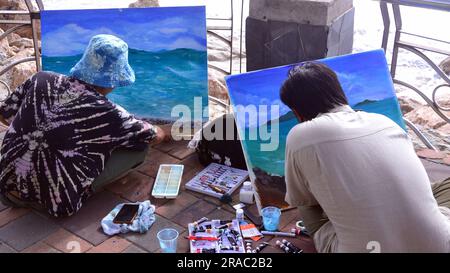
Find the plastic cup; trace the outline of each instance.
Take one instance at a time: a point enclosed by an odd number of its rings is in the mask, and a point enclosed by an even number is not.
[[[157,233],[157,237],[158,239],[163,253],[176,253],[177,247],[177,241],[179,234],[177,230],[171,228],[168,228],[161,230]]]
[[[277,231],[280,219],[281,214],[281,210],[279,208],[273,207],[266,207],[261,210],[261,212],[263,219],[263,224],[266,231]]]

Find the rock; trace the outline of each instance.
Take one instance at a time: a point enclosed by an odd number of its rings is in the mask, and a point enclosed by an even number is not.
[[[29,78],[34,74],[36,73],[36,67],[35,62],[25,62],[27,63],[22,63],[17,65],[12,68],[12,79],[10,87],[12,91]]]
[[[28,10],[27,5],[26,5],[24,0],[0,0],[0,6],[2,10]],[[30,19],[29,15],[0,15],[0,19],[11,20],[28,20]],[[22,37],[32,38],[32,32],[31,27],[24,27],[19,29],[15,32]],[[16,25],[8,24],[0,24],[0,27],[4,29],[8,29]]]
[[[418,101],[412,98],[405,96],[399,96],[398,99],[402,112],[404,115],[408,113],[425,105],[425,104]]]
[[[422,158],[435,159],[444,159],[446,156],[446,154],[442,152],[429,149],[422,149],[418,151],[417,150],[417,155]]]
[[[229,61],[229,50],[227,53],[227,51],[209,50],[208,48],[208,61],[213,62],[224,62]]]
[[[428,106],[423,106],[411,111],[405,115],[405,118],[412,122],[412,123],[421,125],[428,128],[434,129],[438,129],[443,126],[447,124],[448,123],[439,116]]]
[[[4,39],[0,41],[0,63],[1,63],[5,60],[9,58],[12,54],[12,52],[9,43],[7,39]],[[1,28],[0,31],[0,35],[4,33],[4,32]]]
[[[132,8],[152,7],[159,7],[159,1],[157,0],[139,0],[135,2],[130,4],[129,7]]]
[[[448,57],[442,61],[439,65],[439,66],[444,72],[445,73],[450,76],[450,57]]]
[[[19,60],[20,59],[29,57],[34,56],[34,49],[32,48],[26,48],[24,49],[19,49],[15,54],[15,55],[8,60],[10,62],[15,60]],[[16,48],[15,46],[14,48]]]
[[[208,71],[208,81],[209,95],[210,95],[216,98],[224,100],[228,100],[228,90],[226,86],[224,78],[226,76],[223,73],[214,69],[210,68]]]
[[[11,43],[17,40],[21,39],[23,38],[19,35],[15,33],[10,33],[12,34],[9,34],[7,38],[9,42],[10,43]]]
[[[19,38],[21,39],[17,39],[12,42],[10,42],[10,46],[15,46],[20,49],[29,48],[33,48],[33,40],[28,38]]]

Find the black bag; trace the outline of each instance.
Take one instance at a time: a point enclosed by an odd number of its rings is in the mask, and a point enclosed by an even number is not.
[[[238,132],[234,118],[232,114],[226,114],[207,124],[201,131],[201,137],[196,150],[197,151],[200,163],[206,166],[213,162],[216,163],[240,169],[247,170],[245,159],[241,143],[238,134]],[[215,139],[211,139],[212,137],[211,133],[217,137]]]

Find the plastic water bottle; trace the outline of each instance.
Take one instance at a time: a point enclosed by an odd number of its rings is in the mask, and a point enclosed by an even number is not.
[[[254,194],[252,184],[251,182],[247,181],[248,182],[244,182],[243,186],[240,191],[240,202],[242,203],[249,204],[253,204],[254,202]]]

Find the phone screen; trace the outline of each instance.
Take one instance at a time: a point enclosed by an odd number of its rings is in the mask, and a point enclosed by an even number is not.
[[[135,218],[137,214],[139,209],[139,205],[129,204],[125,204],[118,213],[114,219],[113,222],[117,224],[123,224],[123,223],[127,224],[131,224],[132,222]]]

